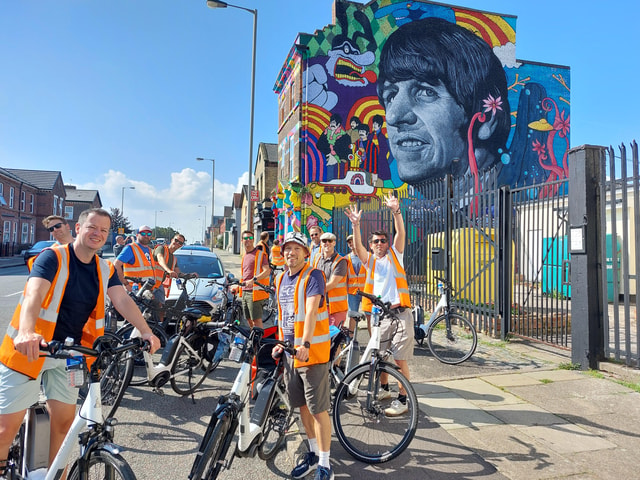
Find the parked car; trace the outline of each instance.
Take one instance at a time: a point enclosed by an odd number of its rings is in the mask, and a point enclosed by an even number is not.
[[[191,245],[186,245],[180,248],[179,251],[190,250],[194,250],[211,252],[211,250],[207,247],[203,245],[197,244],[193,244]]]
[[[24,263],[27,264],[28,260],[32,257],[34,257],[41,253],[45,249],[57,243],[53,240],[48,240],[46,241],[40,241],[36,242],[33,246],[23,252]]]
[[[198,249],[187,249],[183,247],[174,253],[181,272],[186,273],[198,273],[198,278],[186,281],[187,294],[195,301],[192,306],[199,309],[204,315],[213,315],[225,308],[228,300],[224,288],[227,278],[222,262],[215,253]],[[168,306],[174,305],[180,294],[180,290],[176,285],[176,279],[173,279],[166,302]]]

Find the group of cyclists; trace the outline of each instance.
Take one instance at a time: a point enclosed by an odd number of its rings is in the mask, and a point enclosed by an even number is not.
[[[390,304],[400,321],[400,326],[383,325],[383,335],[403,375],[409,380],[408,360],[412,357],[413,324],[407,280],[403,264],[405,229],[398,199],[390,194],[384,200],[394,217],[395,234],[392,240],[385,231],[372,232],[364,245],[360,230],[361,212],[354,204],[345,209],[354,231],[346,240],[351,252],[344,256],[336,253],[336,236],[315,226],[310,229],[310,239],[300,232],[291,232],[268,248],[268,232],[255,244],[252,231],[242,232],[242,303],[244,316],[251,327],[262,327],[263,307],[269,296],[267,286],[273,282],[278,309],[278,333],[280,339],[289,340],[296,350],[294,356],[285,354],[283,358],[293,368],[287,369],[285,379],[292,406],[300,408],[300,417],[308,440],[309,450],[291,472],[292,478],[302,478],[315,470],[315,480],[334,479],[330,463],[330,444],[331,440],[329,367],[330,325],[340,327],[347,321],[348,311],[358,311],[360,306],[359,290],[378,296]],[[115,308],[142,332],[142,338],[149,341],[152,353],[161,346],[128,293],[132,287],[127,277],[151,278],[155,297],[163,303],[172,278],[178,277],[179,269],[173,253],[185,243],[184,235],[176,234],[169,244],[151,249],[152,229],[144,224],[138,229],[135,242],[123,246],[113,264],[95,254],[104,245],[111,227],[111,217],[104,209],[92,208],[82,213],[75,227],[76,237],[71,243],[55,245],[37,257],[0,349],[0,479],[5,473],[8,449],[22,422],[26,409],[38,400],[41,383],[51,418],[50,460],[54,458],[75,414],[77,389],[68,387],[64,361],[40,357],[39,349],[49,341],[72,339],[75,343],[90,346],[104,331],[105,295],[109,296]],[[384,412],[388,417],[407,414],[406,393],[401,388]],[[391,400],[393,394],[386,379],[381,378],[383,392],[379,400]],[[272,353],[274,359],[281,356],[283,347],[275,346]],[[362,310],[371,313],[371,302],[363,299]],[[272,267],[284,270],[275,277]]]

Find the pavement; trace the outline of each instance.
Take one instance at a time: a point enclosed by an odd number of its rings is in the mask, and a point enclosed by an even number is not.
[[[430,355],[427,349],[416,347],[410,369],[421,410],[418,432],[409,448],[395,460],[379,465],[364,465],[353,460],[333,438],[330,458],[337,478],[379,478],[396,473],[406,479],[463,479],[470,478],[495,479],[582,479],[639,478],[636,456],[640,449],[640,371],[608,362],[601,362],[599,371],[572,371],[570,352],[546,345],[517,339],[504,342],[480,334],[479,346],[473,357],[462,365],[450,366],[441,364]],[[240,257],[221,250],[215,250],[229,272],[239,275]],[[301,434],[293,432],[287,443],[287,452],[294,457],[304,451]],[[23,265],[22,257],[14,257],[18,262],[0,258],[0,266]]]

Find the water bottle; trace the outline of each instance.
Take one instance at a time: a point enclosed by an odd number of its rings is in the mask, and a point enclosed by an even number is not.
[[[229,359],[236,362],[240,360],[241,355],[244,348],[244,340],[242,336],[236,335],[230,350]]]
[[[214,357],[214,361],[218,361],[228,355],[230,346],[229,348],[230,339],[229,335],[221,331],[218,335],[218,343],[216,351]]]
[[[371,324],[374,325],[379,325],[380,317],[381,312],[382,314],[382,308],[377,305],[373,305],[372,308],[372,320]]]
[[[437,290],[439,294],[439,295],[443,295],[444,291],[444,286],[442,282],[438,282],[437,286]]]
[[[135,282],[132,286],[132,294],[133,292],[136,296],[137,294],[139,289],[139,285],[136,283]]]
[[[176,285],[180,290],[182,287],[182,280],[180,278],[176,278],[175,281]]]
[[[83,356],[79,353],[71,350],[67,353],[73,356],[66,359],[66,368],[68,384],[71,387],[81,387],[84,383]],[[74,346],[74,339],[70,337],[67,337],[64,342],[64,346]]]

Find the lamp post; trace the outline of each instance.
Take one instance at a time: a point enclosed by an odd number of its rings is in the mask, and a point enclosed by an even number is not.
[[[213,247],[213,240],[214,218],[214,208],[215,202],[214,204],[215,184],[215,159],[211,158],[205,158],[199,157],[195,159],[198,161],[212,161],[212,184],[211,207],[211,236],[212,234],[211,241],[211,247]],[[205,216],[206,219],[206,213]]]
[[[206,228],[206,220],[207,216],[206,209],[207,208],[206,205],[198,205],[198,207],[204,207],[203,225],[202,238],[203,241],[206,246],[206,236],[205,232]]]
[[[157,216],[158,212],[163,213],[163,211],[161,210],[155,210],[154,225],[154,238],[158,239],[157,238]]]
[[[127,187],[122,187],[121,209],[120,212],[123,219],[124,221],[123,207],[124,209],[124,195],[125,189],[135,189],[135,187],[133,186],[129,186]]]
[[[252,166],[253,144],[254,120],[255,86],[256,47],[257,31],[257,21],[258,13],[257,9],[250,9],[235,5],[230,4],[226,2],[217,0],[207,0],[207,6],[210,8],[224,8],[231,7],[246,11],[253,14],[253,36],[252,59],[251,90],[250,118],[249,161],[249,172],[248,187],[249,195],[248,202],[247,229],[252,231],[252,224],[253,220],[252,211],[253,213],[251,196],[252,188]]]

